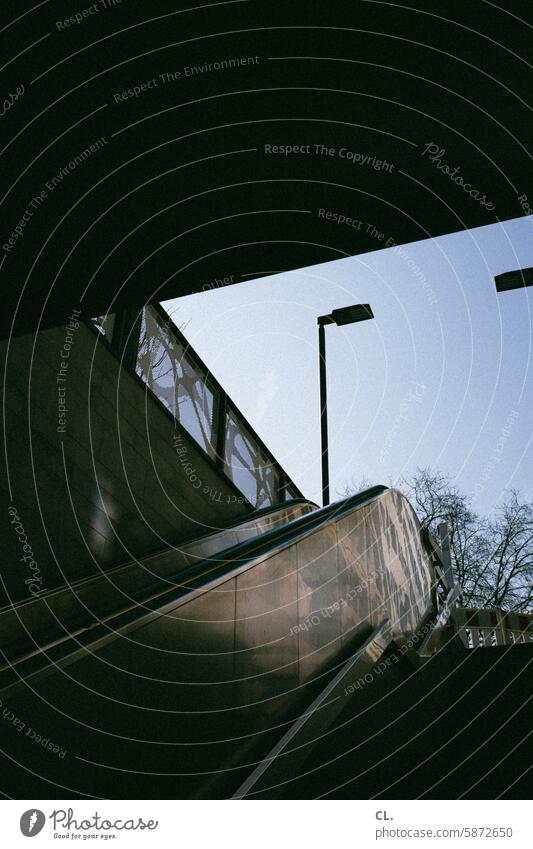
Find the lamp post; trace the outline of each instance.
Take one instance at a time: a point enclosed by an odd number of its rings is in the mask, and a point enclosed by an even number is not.
[[[319,316],[317,320],[319,337],[319,370],[320,392],[321,436],[322,495],[324,507],[329,504],[329,474],[328,451],[327,404],[326,348],[325,343],[325,325],[332,324],[341,326],[375,318],[369,304],[358,304],[334,310],[328,315]]]

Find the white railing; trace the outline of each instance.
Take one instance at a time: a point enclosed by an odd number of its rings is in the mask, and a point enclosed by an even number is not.
[[[458,607],[453,612],[453,618],[457,633],[467,648],[491,647],[502,645],[510,645],[518,643],[528,643],[533,641],[533,614],[528,613],[508,612],[497,609],[475,609]]]

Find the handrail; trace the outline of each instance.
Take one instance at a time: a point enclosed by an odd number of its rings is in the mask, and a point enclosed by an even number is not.
[[[423,526],[421,530],[423,540],[431,556],[433,562],[436,568],[436,576],[443,589],[448,591],[452,588],[447,579],[445,567],[445,561],[443,551],[435,537],[427,527]]]
[[[362,677],[370,672],[392,642],[391,622],[386,618],[377,626],[359,649],[348,659],[315,699],[308,709],[304,711],[239,787],[231,798],[241,800],[268,790],[271,798],[277,784],[286,779],[287,768],[282,759],[290,759],[292,775],[296,767],[303,762],[311,750],[344,707],[342,696],[347,681]]]
[[[454,613],[454,606],[461,596],[462,592],[462,588],[459,584],[455,584],[449,591],[441,608],[432,624],[431,628],[425,637],[417,651],[418,657],[427,657],[435,653],[441,646],[442,640],[440,639],[444,628],[453,617]]]
[[[212,533],[182,542],[177,547],[168,547],[136,560],[130,560],[104,572],[100,571],[80,578],[69,584],[54,588],[36,598],[27,599],[0,608],[0,623],[4,631],[5,642],[2,653],[10,660],[5,664],[0,663],[0,671],[13,663],[27,659],[38,653],[68,642],[68,640],[143,604],[156,598],[173,584],[168,572],[174,559],[174,575],[179,563],[196,557],[199,564],[207,558],[214,562],[219,556],[223,557],[232,542],[227,536],[238,539],[249,533],[251,537],[267,533],[265,526],[270,524],[270,517],[280,516],[277,523],[290,521],[306,510],[316,509],[316,505],[301,498],[257,511],[242,521],[233,523]],[[106,586],[111,593],[108,607],[99,604],[98,592],[102,593]],[[21,639],[21,630],[26,633]]]
[[[162,548],[137,558],[138,562],[144,564],[163,555],[171,548],[181,550],[190,546],[197,542],[201,542],[238,528],[280,511],[301,504],[307,504],[317,507],[306,498],[298,498],[262,508],[217,529],[208,534],[182,539],[177,546]],[[92,582],[97,577],[111,579],[113,575],[128,567],[134,560],[130,559],[117,564],[109,569],[96,571],[78,578],[68,583],[54,587],[35,598],[21,599],[11,604],[6,604],[0,607],[0,617],[5,613],[22,608],[64,592],[65,588],[74,592],[85,585]]]
[[[215,795],[229,777],[233,791],[266,754],[269,768],[259,777],[270,785],[279,783],[274,772],[304,756],[322,720],[333,715],[359,686],[360,676],[367,680],[372,659],[379,659],[389,639],[385,633],[376,645],[375,631],[388,620],[387,631],[400,646],[417,640],[421,625],[434,610],[431,594],[434,572],[420,537],[420,524],[409,501],[399,492],[380,485],[288,523],[283,529],[265,534],[259,545],[245,543],[225,551],[226,562],[214,563],[211,559],[179,576],[184,585],[154,599],[140,616],[136,610],[72,641],[14,666],[0,676],[0,697],[5,704],[13,699],[29,713],[34,700],[50,694],[70,708],[70,699],[92,698],[96,670],[102,702],[102,731],[112,733],[126,721],[131,708],[154,710],[167,728],[167,721],[176,725],[173,740],[186,747],[179,750],[178,769],[191,797],[205,792],[206,783]],[[134,741],[127,738],[115,768],[135,771],[138,755]],[[287,757],[268,759],[269,749],[300,715],[301,719],[287,743]],[[89,769],[100,769],[92,763],[91,740],[84,738],[79,754],[89,760]],[[175,751],[166,749],[165,772],[176,774]],[[155,746],[169,738],[159,721],[154,721]],[[80,739],[74,714],[67,742]],[[364,658],[356,654],[374,631],[374,636]],[[214,739],[221,741],[220,755],[208,746]],[[160,764],[158,750],[150,749],[151,763]],[[188,767],[189,752],[199,756],[192,770]],[[100,721],[90,718],[88,728],[100,728]],[[321,690],[323,698],[319,706],[311,702]]]
[[[224,560],[211,558],[183,569],[168,578],[175,586],[161,592],[143,603],[143,612],[140,616],[137,607],[114,616],[102,624],[95,624],[77,634],[74,638],[63,641],[46,655],[49,662],[40,667],[43,657],[41,653],[19,663],[29,669],[21,675],[12,673],[12,668],[1,671],[0,676],[7,680],[14,678],[15,682],[0,686],[0,691],[11,690],[19,685],[21,677],[27,678],[47,670],[52,671],[59,665],[67,665],[86,655],[89,649],[93,651],[118,637],[147,624],[152,620],[210,590],[304,538],[334,522],[355,508],[377,499],[391,490],[385,486],[375,486],[355,495],[292,520],[285,525],[267,532],[257,539],[244,542],[223,551]]]
[[[289,522],[285,525],[267,532],[258,538],[243,542],[223,552],[224,558],[216,562],[216,557],[186,568],[173,578],[176,583],[185,579],[190,579],[190,584],[180,584],[183,589],[197,592],[197,585],[204,577],[209,579],[204,588],[210,589],[217,584],[242,571],[255,565],[274,554],[334,522],[355,508],[384,494],[389,491],[389,487],[380,485],[372,487],[346,499],[321,508]]]

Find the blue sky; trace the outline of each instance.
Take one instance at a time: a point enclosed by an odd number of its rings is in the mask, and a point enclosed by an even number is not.
[[[168,301],[164,305],[179,326],[186,324],[185,335],[305,495],[321,504],[317,315],[354,303],[370,303],[376,319],[351,326],[326,328],[327,345],[331,499],[365,478],[374,483],[393,483],[419,466],[430,466],[449,474],[472,499],[474,508],[485,513],[494,509],[506,488],[515,487],[531,498],[533,491],[531,425],[533,419],[532,340],[532,288],[497,294],[493,278],[497,273],[533,265],[533,218],[522,218],[500,224],[374,252]]]

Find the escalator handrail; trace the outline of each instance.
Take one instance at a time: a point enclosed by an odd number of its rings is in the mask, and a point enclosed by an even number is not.
[[[386,486],[381,485],[371,487],[359,493],[292,520],[282,527],[273,529],[252,540],[240,543],[198,563],[180,570],[176,575],[168,578],[168,582],[174,582],[175,586],[161,592],[144,602],[141,614],[138,605],[80,631],[46,651],[39,651],[19,663],[15,662],[0,672],[0,692],[5,693],[18,685],[22,677],[27,677],[68,664],[122,635],[141,627],[154,619],[204,593],[319,530],[323,529],[354,509],[379,498],[391,490]],[[14,668],[21,666],[23,671],[14,673]]]
[[[286,524],[220,552],[196,564],[184,568],[167,580],[184,585],[181,580],[190,578],[194,580],[210,573],[223,564],[227,564],[227,570],[216,579],[230,578],[233,573],[241,572],[242,568],[254,565],[260,559],[264,559],[288,547],[297,541],[334,522],[357,507],[390,491],[389,487],[380,485],[371,487],[355,495],[334,503],[292,520]],[[209,578],[210,586],[213,580]]]
[[[8,603],[0,607],[0,617],[18,609],[43,601],[63,592],[67,588],[76,595],[76,591],[97,578],[106,577],[111,578],[122,570],[126,569],[136,562],[142,564],[147,563],[167,553],[172,549],[179,551],[198,542],[206,541],[217,536],[270,515],[300,504],[306,504],[317,509],[316,505],[307,498],[297,498],[288,500],[280,504],[272,505],[253,512],[235,521],[228,525],[204,535],[188,538],[173,546],[168,546],[130,560],[123,561],[107,569],[102,569],[80,577],[68,583],[55,586],[35,597],[20,599],[12,603]],[[165,578],[165,582],[172,582],[176,576]],[[151,591],[153,584],[146,587],[147,592]],[[199,560],[197,566],[206,561]],[[229,550],[221,548],[221,552]]]

